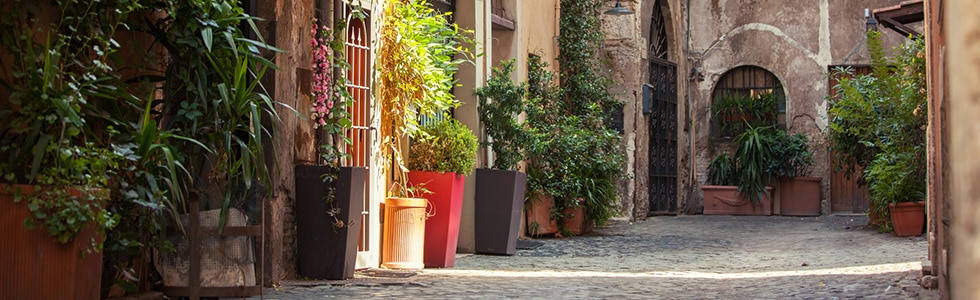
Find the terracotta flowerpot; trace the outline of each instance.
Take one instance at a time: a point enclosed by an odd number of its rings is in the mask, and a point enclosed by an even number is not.
[[[9,299],[100,299],[102,267],[102,251],[82,254],[89,246],[92,239],[101,242],[105,237],[97,233],[94,224],[87,226],[74,238],[66,244],[59,244],[41,223],[31,230],[24,227],[24,220],[31,216],[26,200],[15,204],[15,194],[18,189],[23,196],[35,194],[34,185],[0,184],[0,231],[4,232],[0,243],[0,279],[0,298]],[[72,190],[72,194],[80,196],[82,191]],[[107,193],[102,199],[109,199]]]
[[[523,207],[526,185],[526,174],[516,171],[485,169],[476,169],[475,224],[475,252],[485,254],[512,255],[516,254],[516,247],[520,224],[520,218]]]
[[[780,215],[793,216],[820,216],[820,206],[821,178],[817,177],[785,177],[779,179],[780,202]]]
[[[902,202],[889,204],[895,235],[900,236],[917,236],[923,234],[924,230],[926,216],[925,215],[925,205],[922,200],[917,202]]]
[[[703,213],[706,215],[772,215],[772,187],[766,187],[768,193],[761,199],[761,203],[753,204],[750,200],[738,193],[736,186],[720,186],[706,185],[702,187],[704,199],[704,206]]]
[[[382,267],[390,269],[424,269],[424,247],[427,212],[426,214],[427,200],[423,198],[396,198],[390,197],[385,199],[382,250]]]
[[[364,200],[364,192],[367,169],[363,167],[342,167],[335,182],[325,182],[320,178],[331,170],[328,166],[298,165],[295,167],[296,203],[297,267],[299,275],[310,278],[340,280],[353,278],[354,274]],[[325,200],[331,184],[335,190],[335,198],[330,205]],[[339,216],[328,216],[328,211],[335,208],[339,210]],[[337,227],[336,220],[342,221],[343,225]]]
[[[566,229],[574,235],[582,235],[591,232],[593,227],[586,217],[586,210],[584,205],[581,205],[581,199],[580,204],[563,210],[565,226]]]
[[[408,181],[414,186],[424,185],[424,188],[432,193],[421,195],[431,203],[433,215],[428,218],[425,225],[424,258],[425,267],[446,268],[454,266],[456,251],[458,240],[462,207],[462,199],[465,181],[465,176],[450,172],[445,173],[418,171],[410,171],[408,175]]]
[[[532,236],[539,236],[553,234],[558,232],[557,222],[552,218],[552,214],[555,209],[554,204],[554,197],[549,195],[544,195],[538,193],[531,199],[531,203],[526,213],[528,234]]]

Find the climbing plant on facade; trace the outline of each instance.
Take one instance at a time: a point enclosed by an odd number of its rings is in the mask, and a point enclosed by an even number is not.
[[[527,124],[535,142],[529,151],[528,168],[529,184],[531,189],[538,189],[555,196],[555,209],[560,212],[567,208],[585,206],[586,218],[598,225],[602,225],[618,212],[616,181],[623,175],[622,164],[624,158],[618,134],[606,126],[606,112],[615,110],[621,106],[609,92],[612,80],[604,69],[607,65],[599,56],[604,37],[599,21],[601,1],[589,0],[561,0],[561,7],[557,86],[552,86],[551,78],[555,76],[544,69],[547,65],[536,56],[531,57],[529,68]],[[565,216],[557,214],[560,227],[564,227],[562,220]]]

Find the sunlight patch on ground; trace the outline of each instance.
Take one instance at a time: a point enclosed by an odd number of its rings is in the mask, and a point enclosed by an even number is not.
[[[906,262],[898,263],[832,268],[808,269],[793,271],[738,272],[734,273],[683,271],[626,272],[576,271],[561,271],[555,270],[533,271],[478,270],[448,269],[426,269],[421,272],[425,274],[468,277],[516,277],[555,278],[598,277],[625,278],[676,278],[699,279],[736,279],[782,277],[795,276],[836,275],[869,275],[918,270],[921,266],[921,262]]]

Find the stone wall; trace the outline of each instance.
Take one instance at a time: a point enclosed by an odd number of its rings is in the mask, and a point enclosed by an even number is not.
[[[782,84],[786,97],[786,127],[788,131],[805,133],[810,137],[815,163],[813,176],[822,177],[822,210],[824,214],[830,213],[830,181],[831,169],[827,145],[823,134],[828,124],[826,96],[829,90],[827,76],[828,66],[868,64],[869,59],[864,47],[865,20],[863,14],[864,8],[876,8],[899,4],[900,0],[883,0],[860,2],[833,0],[807,1],[715,1],[660,0],[661,10],[667,18],[668,60],[678,65],[678,212],[696,213],[701,203],[700,186],[704,183],[709,162],[728,143],[711,137],[710,109],[712,93],[723,74],[736,67],[749,65],[760,67],[774,74]],[[638,12],[630,16],[604,16],[607,39],[606,51],[620,84],[613,91],[626,105],[624,144],[630,153],[627,167],[635,176],[624,181],[621,191],[624,212],[635,218],[645,218],[649,210],[647,171],[648,165],[648,117],[639,112],[642,100],[641,85],[647,81],[647,52],[651,14],[657,1],[642,0],[623,3]],[[902,43],[904,37],[889,31],[884,33],[886,49]],[[615,1],[607,1],[610,8]]]
[[[264,265],[263,274],[266,285],[286,279],[296,277],[295,246],[295,221],[293,209],[295,204],[295,198],[293,168],[297,160],[308,161],[316,155],[313,149],[312,125],[298,118],[296,112],[281,106],[278,112],[282,120],[275,128],[276,134],[271,141],[275,151],[267,151],[267,160],[277,164],[273,169],[271,193],[267,198],[264,220],[265,230]],[[294,3],[279,1],[256,1],[256,15],[267,20],[258,24],[260,30],[268,42],[286,51],[276,56],[275,62],[282,70],[272,72],[272,78],[266,81],[266,87],[271,89],[274,99],[302,112],[304,107],[310,107],[309,90],[310,78],[301,74],[309,74],[310,65],[309,32],[310,23],[315,14],[315,2]]]

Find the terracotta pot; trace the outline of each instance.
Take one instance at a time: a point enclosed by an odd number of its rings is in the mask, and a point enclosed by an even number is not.
[[[704,206],[703,213],[706,215],[772,215],[772,187],[766,187],[768,193],[761,199],[761,203],[755,204],[738,192],[736,186],[720,186],[706,185],[702,187],[704,199]]]
[[[424,246],[427,212],[427,200],[423,198],[396,198],[391,197],[385,198],[382,247],[382,267],[390,269],[411,269],[415,270],[424,268]]]
[[[580,204],[563,210],[563,213],[565,217],[564,222],[565,228],[575,236],[582,235],[591,232],[593,227],[586,217],[586,210],[584,205],[581,205],[581,199]]]
[[[779,179],[780,202],[780,215],[793,216],[820,216],[820,206],[821,177],[785,177]]]
[[[97,233],[94,224],[87,226],[73,239],[66,244],[57,243],[42,224],[31,230],[24,227],[24,220],[31,216],[26,201],[14,203],[15,191],[19,189],[22,196],[33,195],[35,186],[0,184],[0,229],[3,233],[3,237],[0,241],[0,266],[4,266],[0,274],[0,298],[11,299],[99,299],[102,273],[102,251],[82,254],[89,246],[92,239],[101,242],[105,236]],[[81,195],[81,191],[72,189],[71,194]],[[107,193],[102,199],[108,199]]]
[[[900,236],[917,236],[923,234],[924,230],[926,216],[925,215],[925,204],[922,200],[917,202],[908,202],[892,203],[888,205],[891,212],[891,217],[894,229],[895,235]]]
[[[531,204],[528,208],[526,216],[527,222],[528,234],[532,236],[539,236],[553,234],[558,232],[557,222],[552,217],[552,212],[555,210],[554,205],[554,197],[549,195],[536,194],[531,200]]]

